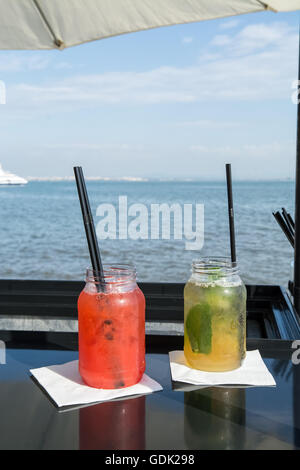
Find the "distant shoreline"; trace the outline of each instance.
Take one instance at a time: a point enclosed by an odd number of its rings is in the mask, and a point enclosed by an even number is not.
[[[193,182],[204,183],[222,183],[226,180],[197,179],[189,178],[155,178],[133,177],[91,177],[87,176],[84,178],[88,181],[116,182],[148,182],[185,183]],[[29,182],[74,182],[74,176],[64,177],[32,177],[30,176],[26,178]],[[248,180],[244,179],[235,179],[235,182],[240,183],[274,183],[278,182],[285,183],[295,183],[295,179],[266,179],[268,180],[258,179],[257,180],[251,179]]]
[[[85,179],[89,181],[131,181],[129,182],[134,181],[140,182],[149,181],[149,180],[145,178],[135,177],[121,177],[117,178],[107,177],[90,177],[86,176]],[[61,182],[73,181],[75,180],[74,176],[71,176],[67,177],[27,177],[28,182],[29,181],[52,182]]]

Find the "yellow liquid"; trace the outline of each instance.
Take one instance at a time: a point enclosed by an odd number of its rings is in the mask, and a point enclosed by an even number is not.
[[[196,369],[207,371],[223,372],[235,369],[241,366],[241,362],[245,355],[246,321],[246,290],[244,284],[236,285],[231,287],[217,286],[202,286],[189,281],[186,286],[184,294],[185,308],[185,323],[184,352],[186,360],[189,366]],[[211,317],[211,348],[209,353],[205,354],[193,351],[186,326],[186,320],[191,308],[197,305],[203,305],[204,303],[209,306],[209,310]]]

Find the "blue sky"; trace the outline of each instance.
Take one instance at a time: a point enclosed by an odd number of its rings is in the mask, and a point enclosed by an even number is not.
[[[277,14],[269,12],[219,20],[163,28],[111,38],[60,51],[0,51],[0,80],[5,82],[7,93],[5,105],[0,105],[0,118],[2,150],[0,160],[4,168],[25,176],[71,176],[73,165],[82,165],[87,176],[121,177],[125,176],[171,178],[224,179],[224,162],[231,162],[236,179],[268,179],[293,177],[295,164],[296,108],[291,99],[293,81],[297,79],[299,13]]]

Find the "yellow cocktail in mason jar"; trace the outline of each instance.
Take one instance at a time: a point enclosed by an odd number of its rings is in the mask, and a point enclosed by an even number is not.
[[[187,363],[191,367],[200,370],[222,372],[239,368],[242,360],[245,356],[246,332],[246,288],[239,275],[236,265],[225,259],[204,259],[193,263],[192,274],[184,289],[184,352]]]

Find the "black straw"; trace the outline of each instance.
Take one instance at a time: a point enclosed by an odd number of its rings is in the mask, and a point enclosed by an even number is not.
[[[88,196],[82,169],[81,167],[74,167],[74,171],[75,177],[78,193],[83,219],[84,226],[89,250],[91,261],[95,277],[99,278],[100,284],[100,290],[105,290],[105,284],[104,273],[99,248],[96,236],[95,228],[92,215]]]
[[[293,237],[294,235],[294,228],[291,223],[290,217],[285,208],[282,208],[282,215],[290,232]]]
[[[281,214],[277,211],[278,212],[273,213],[274,218],[275,218],[282,230],[286,236],[286,237],[294,249],[294,237],[291,233],[289,229],[289,228],[285,222],[285,221]]]
[[[288,212],[287,215],[287,216],[294,231],[295,231],[295,223],[292,217]]]
[[[228,207],[229,223],[230,235],[231,257],[231,259],[232,263],[236,263],[236,252],[235,239],[234,218],[233,202],[232,187],[231,166],[231,164],[226,164],[226,175],[227,185]]]

